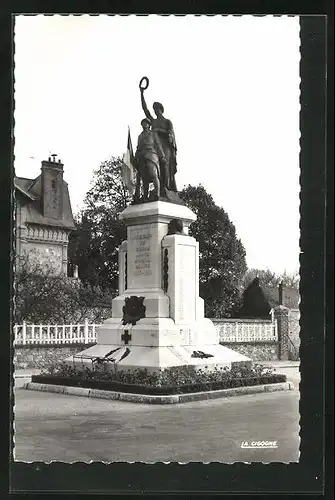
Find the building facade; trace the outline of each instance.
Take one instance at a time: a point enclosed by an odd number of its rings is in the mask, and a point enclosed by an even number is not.
[[[63,180],[63,165],[60,160],[56,161],[56,155],[46,161],[42,161],[41,172],[37,178],[31,179],[16,176],[14,180],[15,190],[15,252],[16,256],[15,271],[20,271],[25,264],[33,274],[43,272],[54,275],[67,275],[68,261],[68,241],[70,232],[75,228],[67,182]]]

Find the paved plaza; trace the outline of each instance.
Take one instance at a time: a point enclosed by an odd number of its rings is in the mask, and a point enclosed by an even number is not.
[[[79,397],[26,390],[18,386],[22,385],[23,379],[15,390],[15,461],[41,461],[48,462],[53,460],[66,462],[87,461],[140,461],[145,462],[168,461],[188,462],[192,461],[245,462],[295,462],[299,460],[299,392],[295,390],[273,393],[265,393],[174,405],[150,405]],[[242,449],[242,441],[277,441],[278,449]]]

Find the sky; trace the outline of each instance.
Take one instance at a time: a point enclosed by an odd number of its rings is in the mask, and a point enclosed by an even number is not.
[[[299,84],[300,41],[298,17],[245,16],[98,16],[22,15],[15,18],[14,93],[14,137],[14,167],[16,176],[35,178],[40,174],[41,162],[55,152],[64,164],[64,178],[68,184],[74,214],[80,209],[93,177],[93,171],[110,156],[120,156],[125,152],[128,126],[135,147],[144,115],[140,100],[139,81],[145,75],[151,83],[144,94],[150,110],[154,101],[162,102],[165,109],[164,115],[172,121],[177,141],[177,187],[202,184],[217,204],[227,212],[246,250],[248,268],[269,269],[277,273],[293,273],[299,270],[299,137]]]

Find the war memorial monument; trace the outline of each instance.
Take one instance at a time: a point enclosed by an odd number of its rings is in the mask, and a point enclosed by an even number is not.
[[[163,104],[155,102],[153,106],[155,117],[149,111],[143,94],[150,81],[144,76],[140,83],[141,104],[145,115],[141,123],[143,130],[139,137],[136,151],[132,160],[136,174],[136,186],[132,203],[119,216],[127,228],[127,239],[119,248],[119,295],[112,301],[112,317],[106,320],[98,329],[96,344],[67,359],[66,363],[78,369],[91,369],[95,362],[103,363],[107,371],[144,369],[154,371],[177,367],[188,366],[209,370],[221,367],[230,368],[238,363],[251,364],[251,359],[220,344],[218,334],[211,320],[204,317],[204,301],[199,296],[199,243],[188,234],[190,225],[196,220],[196,216],[179,198],[175,178],[177,170],[177,148],[172,122],[164,116]]]

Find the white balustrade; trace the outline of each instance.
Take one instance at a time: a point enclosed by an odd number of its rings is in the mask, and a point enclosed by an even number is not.
[[[235,320],[235,319],[223,321],[220,325],[216,325],[219,329],[221,342],[236,342],[240,343],[245,342],[257,342],[278,341],[278,331],[277,320],[273,318],[271,321],[251,321]]]
[[[13,329],[15,345],[47,344],[58,344],[75,343],[88,344],[97,342],[97,329],[101,324],[89,323],[86,318],[83,324],[54,325],[47,324],[43,325],[28,324],[24,322],[20,325],[14,325]],[[221,342],[255,342],[278,341],[278,328],[277,321],[274,317],[272,321],[251,321],[245,322],[239,319],[226,320],[215,325],[219,330]]]
[[[57,325],[42,325],[28,324],[24,322],[20,325],[15,325],[13,329],[14,335],[14,345],[20,345],[45,344],[55,344],[78,343],[88,344],[96,342],[96,330],[101,324],[89,324],[87,318],[83,324]]]

